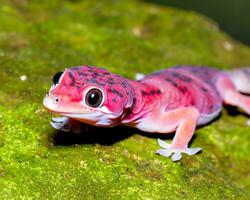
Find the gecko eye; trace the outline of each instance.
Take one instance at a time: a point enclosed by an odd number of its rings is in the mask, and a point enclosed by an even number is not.
[[[60,78],[63,73],[63,72],[60,71],[56,73],[53,78],[53,82],[55,85],[59,83]]]
[[[85,100],[85,101],[88,106],[96,108],[94,107],[96,107],[100,106],[102,102],[103,98],[103,96],[102,92],[98,89],[91,89],[91,91],[90,89],[86,95]]]

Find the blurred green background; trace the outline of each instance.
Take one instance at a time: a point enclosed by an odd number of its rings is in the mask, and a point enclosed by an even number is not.
[[[180,0],[146,0],[147,2],[156,3],[167,6],[171,6],[182,9],[188,10],[192,10],[205,15],[214,20],[218,23],[219,27],[226,32],[236,39],[248,45],[250,44],[250,0],[236,0],[238,1],[232,0],[205,0],[201,1],[197,0],[184,0],[186,1]]]

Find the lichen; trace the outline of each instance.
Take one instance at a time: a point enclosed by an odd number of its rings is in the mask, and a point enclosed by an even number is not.
[[[249,167],[250,163],[249,128],[245,124],[247,117],[241,114],[231,115],[224,110],[221,116],[210,125],[198,129],[191,146],[202,146],[203,152],[192,157],[184,156],[181,162],[174,163],[169,159],[154,154],[158,147],[155,134],[142,134],[138,130],[122,127],[106,129],[98,128],[79,135],[59,132],[52,129],[49,124],[51,116],[42,106],[42,99],[51,85],[51,78],[54,73],[67,67],[83,64],[100,66],[132,79],[137,72],[146,73],[179,64],[202,65],[226,69],[250,64],[250,49],[242,44],[238,43],[222,32],[214,22],[196,13],[158,6],[140,1],[48,1],[13,1],[1,0],[0,9],[0,164],[0,199],[169,199],[247,199],[250,190]],[[21,80],[20,76],[26,76],[26,80]]]

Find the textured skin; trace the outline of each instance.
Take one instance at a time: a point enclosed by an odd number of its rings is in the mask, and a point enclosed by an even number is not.
[[[120,77],[122,76],[112,74],[105,69],[89,67],[86,67],[78,67],[69,69],[65,75],[65,77],[62,81],[60,85],[56,88],[54,92],[63,95],[68,96],[72,102],[78,102],[82,100],[82,93],[88,86],[101,88],[105,90],[106,94],[109,98],[110,101],[106,101],[105,104],[113,113],[119,113],[123,112],[122,107],[129,107],[132,105],[132,101],[130,97],[133,97],[133,91],[131,87],[124,78]]]
[[[55,113],[65,116],[66,118],[53,119],[51,124],[55,129],[66,130],[62,125],[67,125],[68,132],[70,126],[72,131],[75,125],[81,122],[97,126],[115,126],[121,124],[138,128],[141,130],[149,132],[168,133],[176,131],[176,134],[171,145],[166,144],[164,141],[159,140],[159,144],[163,149],[158,150],[157,153],[167,157],[171,155],[173,161],[181,160],[181,153],[186,153],[189,155],[197,154],[202,148],[188,148],[188,144],[193,135],[197,125],[203,125],[213,120],[220,113],[223,103],[225,103],[242,108],[246,113],[250,114],[250,98],[241,94],[236,90],[247,91],[244,83],[249,83],[249,68],[245,68],[231,72],[223,72],[215,69],[204,67],[179,66],[155,72],[137,81],[126,79],[118,75],[113,74],[106,70],[101,68],[84,66],[70,68],[65,70],[57,84],[52,86],[48,94],[44,99],[44,104],[46,108]],[[86,104],[86,93],[93,88],[100,90],[103,95],[103,100],[101,105],[97,107],[91,107]],[[76,120],[78,123],[73,122]]]
[[[143,79],[139,81],[140,85],[136,84],[133,82],[130,84],[135,85],[135,88],[139,88],[143,99],[150,102],[144,107],[151,107],[155,108],[156,104],[159,103],[155,100],[162,101],[160,105],[165,111],[169,111],[181,107],[193,107],[197,108],[202,115],[208,115],[212,114],[217,113],[221,110],[222,106],[222,100],[216,88],[215,83],[220,76],[227,76],[227,74],[214,69],[202,67],[175,67],[159,71],[147,76]],[[140,88],[141,84],[144,86]],[[152,90],[151,89],[152,86],[154,86]],[[152,102],[155,105],[153,107]]]

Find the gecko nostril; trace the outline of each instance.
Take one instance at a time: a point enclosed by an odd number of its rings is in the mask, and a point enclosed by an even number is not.
[[[59,98],[57,97],[54,98],[55,103],[58,103],[59,102]]]

